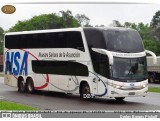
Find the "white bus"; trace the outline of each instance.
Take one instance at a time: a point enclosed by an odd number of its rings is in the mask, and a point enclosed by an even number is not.
[[[80,98],[84,98],[105,97],[114,98],[118,100],[122,100],[128,96],[146,96],[148,88],[147,72],[146,53],[150,53],[154,57],[154,61],[156,61],[156,56],[152,52],[144,50],[143,42],[138,32],[132,29],[122,28],[109,28],[105,27],[99,28],[83,28],[78,28],[55,29],[49,30],[28,31],[20,32],[14,32],[5,34],[4,49],[4,83],[8,85],[18,87],[18,92],[27,92],[31,93],[35,90],[41,90],[52,91],[76,94],[80,94]]]

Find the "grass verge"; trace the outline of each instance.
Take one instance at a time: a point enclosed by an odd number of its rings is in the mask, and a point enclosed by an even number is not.
[[[4,77],[4,74],[2,73],[0,73],[0,77]]]
[[[0,100],[0,110],[39,110],[41,109],[31,107],[29,106],[24,105],[15,103],[13,102],[11,102]]]
[[[159,88],[157,87],[149,87],[148,91],[151,92],[153,92],[160,93],[160,86]]]

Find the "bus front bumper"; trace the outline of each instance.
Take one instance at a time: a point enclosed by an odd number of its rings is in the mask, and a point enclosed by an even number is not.
[[[148,87],[147,85],[145,88],[141,89],[132,89],[128,90],[126,89],[127,90],[114,88],[114,90],[112,90],[108,93],[108,97],[132,97],[141,96],[145,97],[147,95]]]

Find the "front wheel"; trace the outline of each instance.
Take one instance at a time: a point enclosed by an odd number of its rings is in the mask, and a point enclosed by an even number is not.
[[[150,77],[149,75],[149,83],[154,83],[155,82],[155,78],[152,74]]]
[[[92,97],[91,98],[90,88],[88,84],[89,83],[84,83],[81,88],[80,94],[80,98],[87,99],[91,99]]]

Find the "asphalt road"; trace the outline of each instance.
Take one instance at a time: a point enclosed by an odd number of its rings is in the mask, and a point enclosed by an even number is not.
[[[148,96],[146,97],[127,97],[124,102],[120,103],[117,102],[113,99],[95,99],[91,101],[85,101],[80,99],[79,96],[73,95],[68,95],[60,93],[50,92],[39,92],[34,94],[20,93],[17,90],[17,88],[8,86],[3,84],[3,78],[0,78],[0,100],[6,100],[15,102],[40,108],[43,110],[106,110],[110,111],[121,110],[126,110],[130,111],[135,110],[144,110],[142,111],[149,110],[160,110],[160,94],[156,93],[148,93]]]
[[[160,89],[160,82],[156,83],[149,83],[149,87],[159,87]]]

